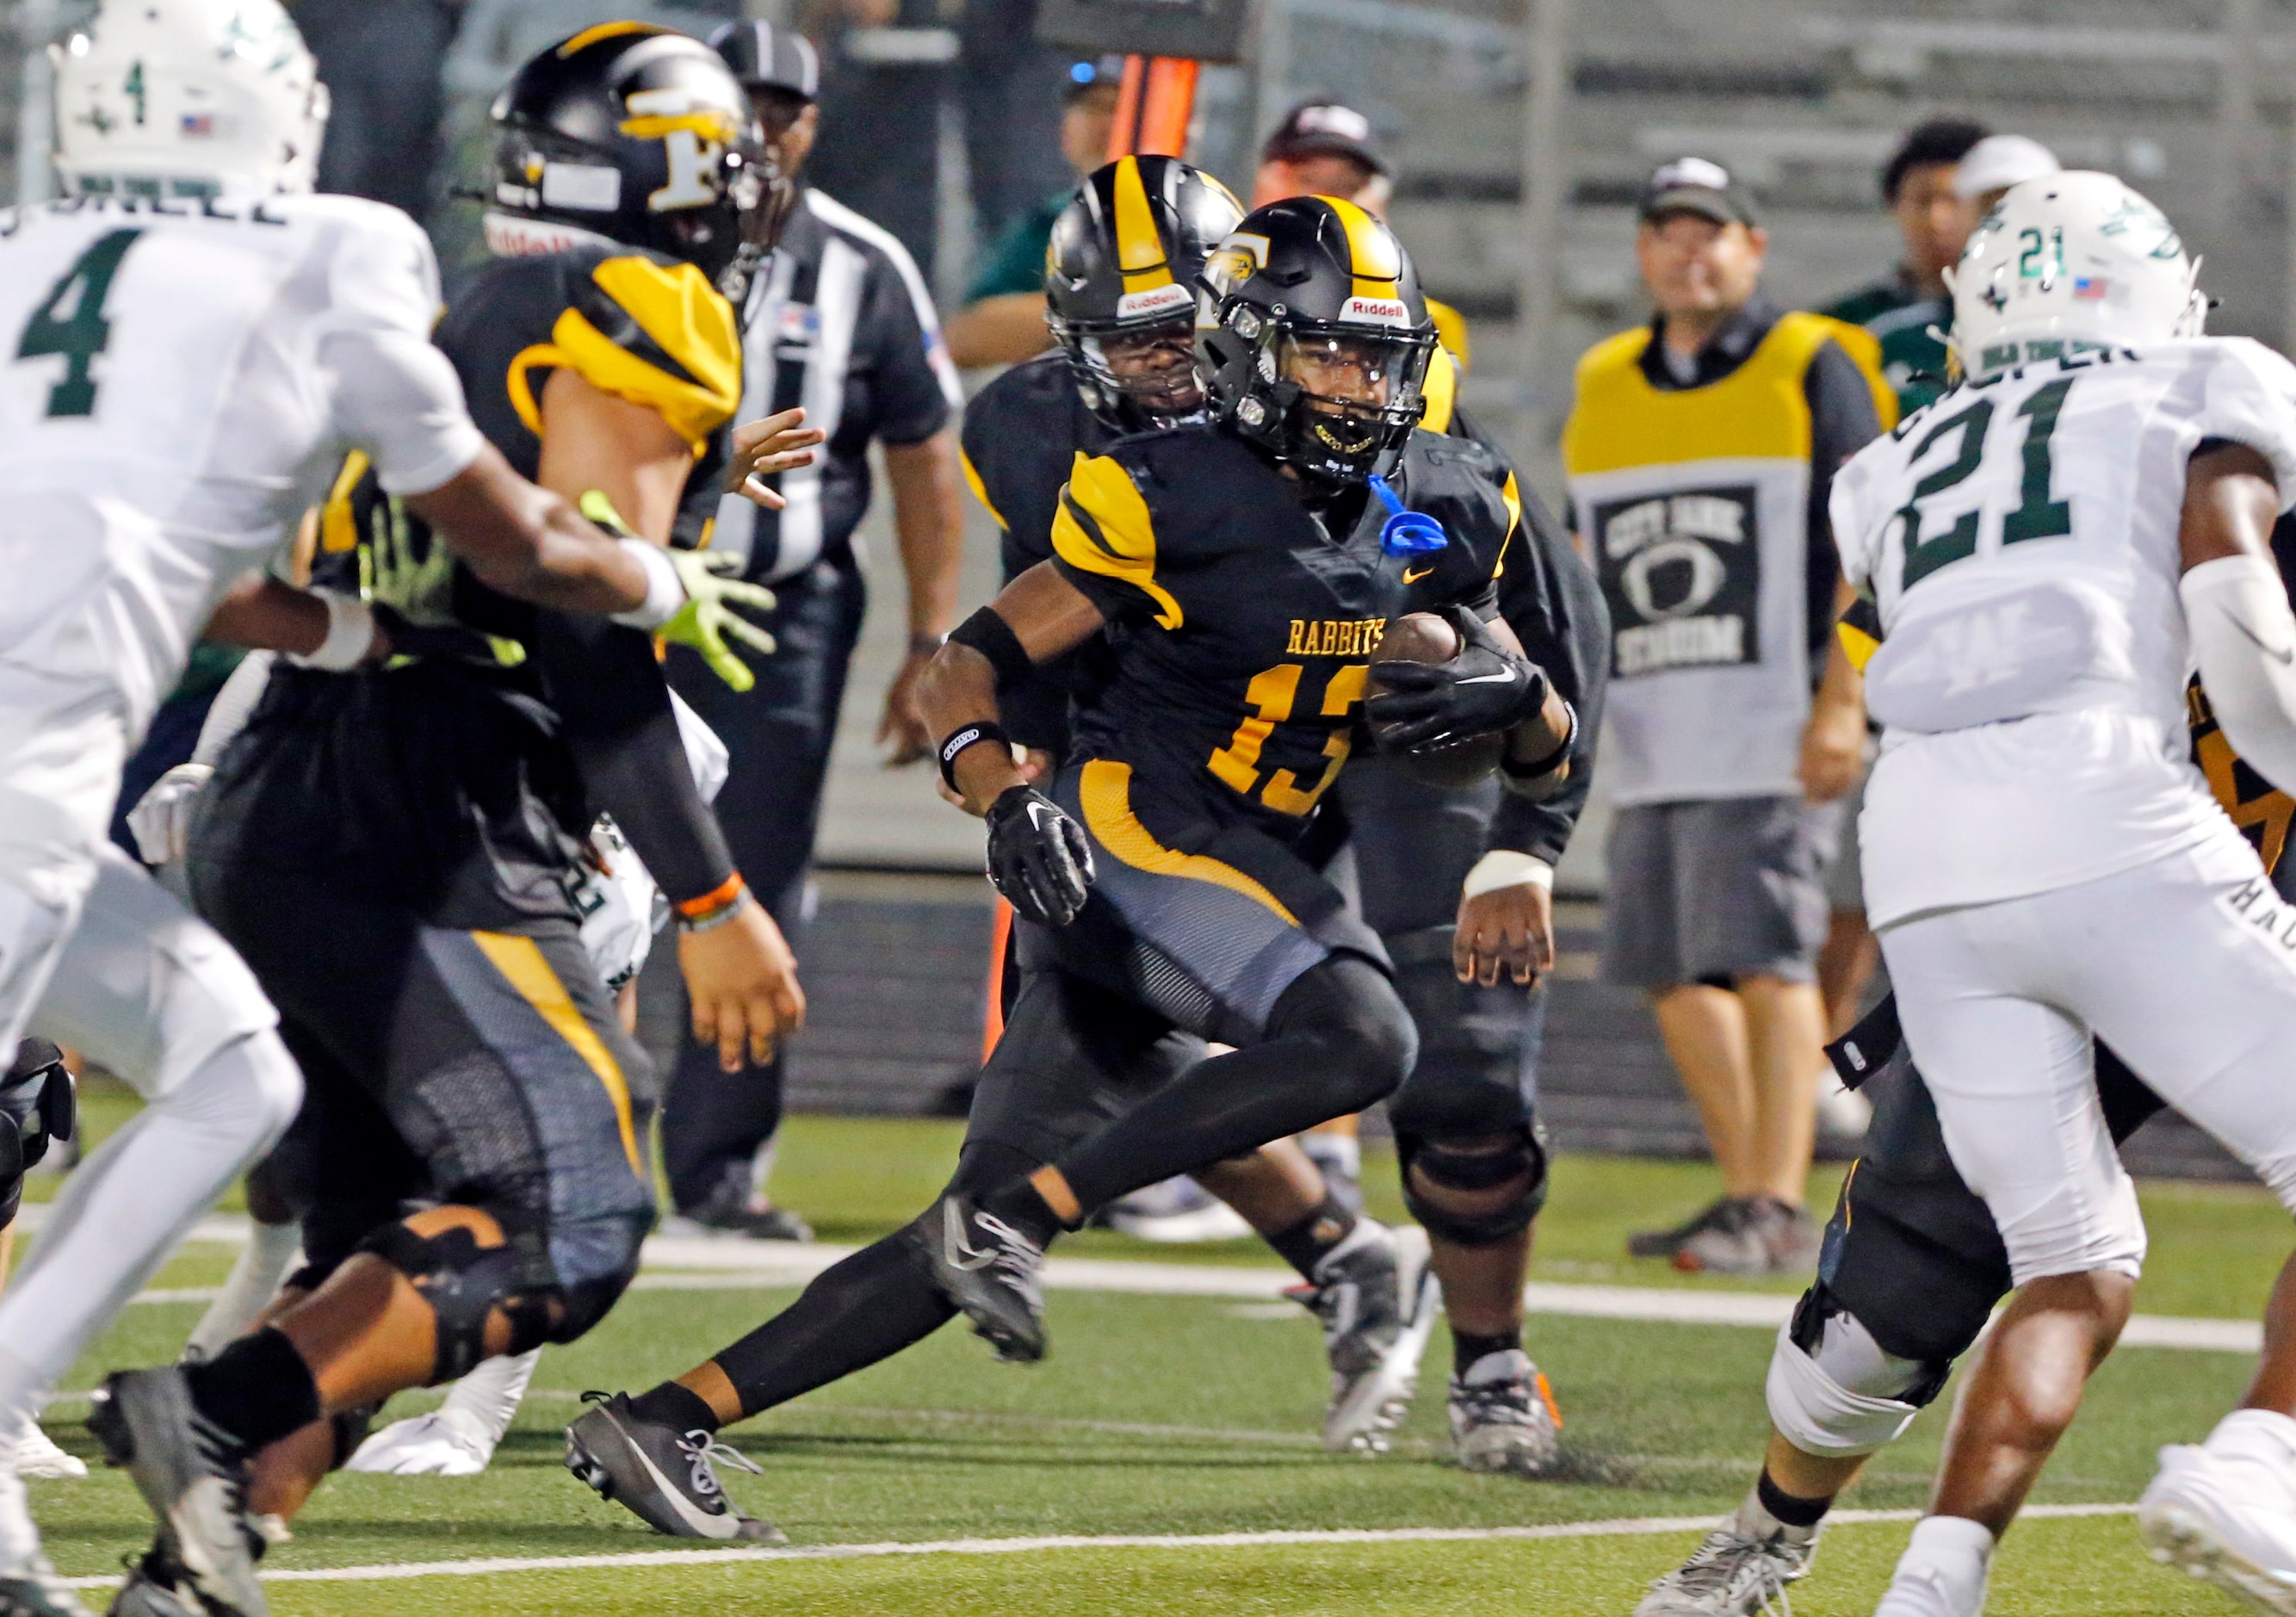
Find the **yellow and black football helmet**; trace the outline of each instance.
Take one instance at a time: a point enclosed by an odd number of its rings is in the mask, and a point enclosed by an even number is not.
[[[521,68],[491,106],[496,147],[486,225],[489,246],[503,253],[549,250],[587,235],[647,248],[691,263],[722,285],[773,244],[787,207],[775,204],[791,190],[758,140],[750,100],[719,54],[685,35],[639,22],[611,22],[589,29],[545,50]]]
[[[1352,202],[1329,197],[1293,197],[1250,213],[1212,254],[1204,276],[1196,330],[1201,362],[1214,420],[1298,471],[1330,482],[1359,483],[1386,469],[1423,416],[1427,369],[1438,340],[1412,260],[1390,227]]]
[[[1046,280],[1048,324],[1068,359],[1085,404],[1111,429],[1127,433],[1174,423],[1201,413],[1204,398],[1194,365],[1193,329],[1198,279],[1211,251],[1243,217],[1242,205],[1218,180],[1171,157],[1127,155],[1086,177],[1056,220],[1048,243]]]

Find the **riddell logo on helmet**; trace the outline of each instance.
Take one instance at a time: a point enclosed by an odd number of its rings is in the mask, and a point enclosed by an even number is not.
[[[1357,320],[1388,325],[1406,325],[1410,323],[1406,304],[1398,300],[1374,299],[1355,296],[1349,299],[1339,312],[1341,320]]]
[[[1195,300],[1186,288],[1172,283],[1162,286],[1125,294],[1119,299],[1117,310],[1118,317],[1123,319],[1192,308]]]

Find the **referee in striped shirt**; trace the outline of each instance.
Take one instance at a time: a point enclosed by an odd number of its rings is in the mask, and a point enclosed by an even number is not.
[[[839,707],[866,606],[863,569],[853,539],[871,498],[870,443],[882,444],[907,591],[908,655],[888,693],[878,735],[896,765],[926,757],[933,742],[913,702],[914,678],[955,620],[964,515],[954,416],[962,398],[926,287],[912,259],[888,231],[801,183],[800,201],[774,254],[754,278],[744,313],[743,421],[801,405],[828,439],[814,464],[773,479],[788,505],[775,513],[731,497],[719,508],[711,547],[746,556],[745,577],[772,585],[779,605],[766,621],[778,649],[757,663],[758,688],[736,696],[685,652],[671,652],[670,680],[728,744],[732,769],[716,806],[739,869],[801,952],[807,878]],[[729,1075],[680,1020],[682,1045],[668,1079],[660,1133],[676,1215],[702,1227],[769,1238],[808,1239],[803,1220],[769,1202],[762,1185],[782,1108],[783,1057]],[[749,91],[766,136],[784,172],[797,176],[816,135],[818,60],[812,44],[792,30],[748,20],[724,27],[711,40]]]

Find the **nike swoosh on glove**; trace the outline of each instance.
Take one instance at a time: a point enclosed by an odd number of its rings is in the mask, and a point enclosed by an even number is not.
[[[1462,651],[1448,665],[1398,661],[1375,664],[1373,677],[1383,688],[1365,703],[1365,712],[1380,751],[1391,753],[1450,746],[1475,735],[1509,731],[1545,708],[1550,680],[1540,666],[1506,653],[1472,612],[1448,614],[1462,634]]]
[[[986,814],[988,873],[992,884],[1022,918],[1047,926],[1066,926],[1084,907],[1095,871],[1085,828],[1051,800],[1029,785],[1013,785],[996,797]]]

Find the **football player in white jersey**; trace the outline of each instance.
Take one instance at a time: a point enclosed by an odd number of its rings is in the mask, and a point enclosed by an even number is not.
[[[2195,266],[2160,210],[2111,176],[2072,172],[2013,187],[1973,235],[1954,280],[1959,385],[1853,459],[1837,478],[1831,513],[1847,576],[1874,599],[1884,639],[1866,669],[1866,702],[1885,730],[1861,821],[1866,884],[1912,1054],[1929,1085],[1953,1162],[1997,1223],[2018,1290],[1970,1372],[1934,1498],[1880,1607],[1885,1617],[1971,1617],[1981,1608],[1989,1557],[2126,1319],[2146,1243],[2132,1184],[2113,1151],[2093,1070],[2092,1035],[2107,1042],[2168,1102],[2207,1129],[2296,1210],[2296,1097],[2284,1067],[2296,1037],[2296,917],[2188,759],[2184,690],[2196,665],[2233,748],[2276,785],[2296,784],[2296,620],[2267,544],[2276,516],[2296,503],[2296,369],[2251,341],[2203,338]],[[2296,1611],[2296,1260],[2268,1309],[2269,1353],[2247,1400],[2200,1449],[2169,1450],[2139,1517],[2155,1549],[2284,1612]]]
[[[470,422],[454,371],[426,340],[439,293],[428,242],[402,213],[356,199],[307,197],[326,104],[309,55],[276,0],[140,0],[107,6],[61,61],[59,168],[73,195],[0,216],[0,1048],[30,1027],[78,1047],[140,1090],[147,1107],[77,1171],[0,1313],[0,1416],[27,1415],[219,1193],[292,1119],[302,1086],[254,979],[223,941],[105,842],[121,765],[201,630],[340,668],[385,648],[365,608],[246,576],[277,549],[351,446],[494,587],[542,603],[703,639],[729,595],[700,562],[599,533],[562,501],[519,479]],[[236,1466],[200,1434],[172,1372],[146,1374],[106,1412],[135,1474],[211,1613],[264,1610],[235,1505]],[[0,1614],[83,1611],[46,1569],[17,1478],[0,1471]]]

